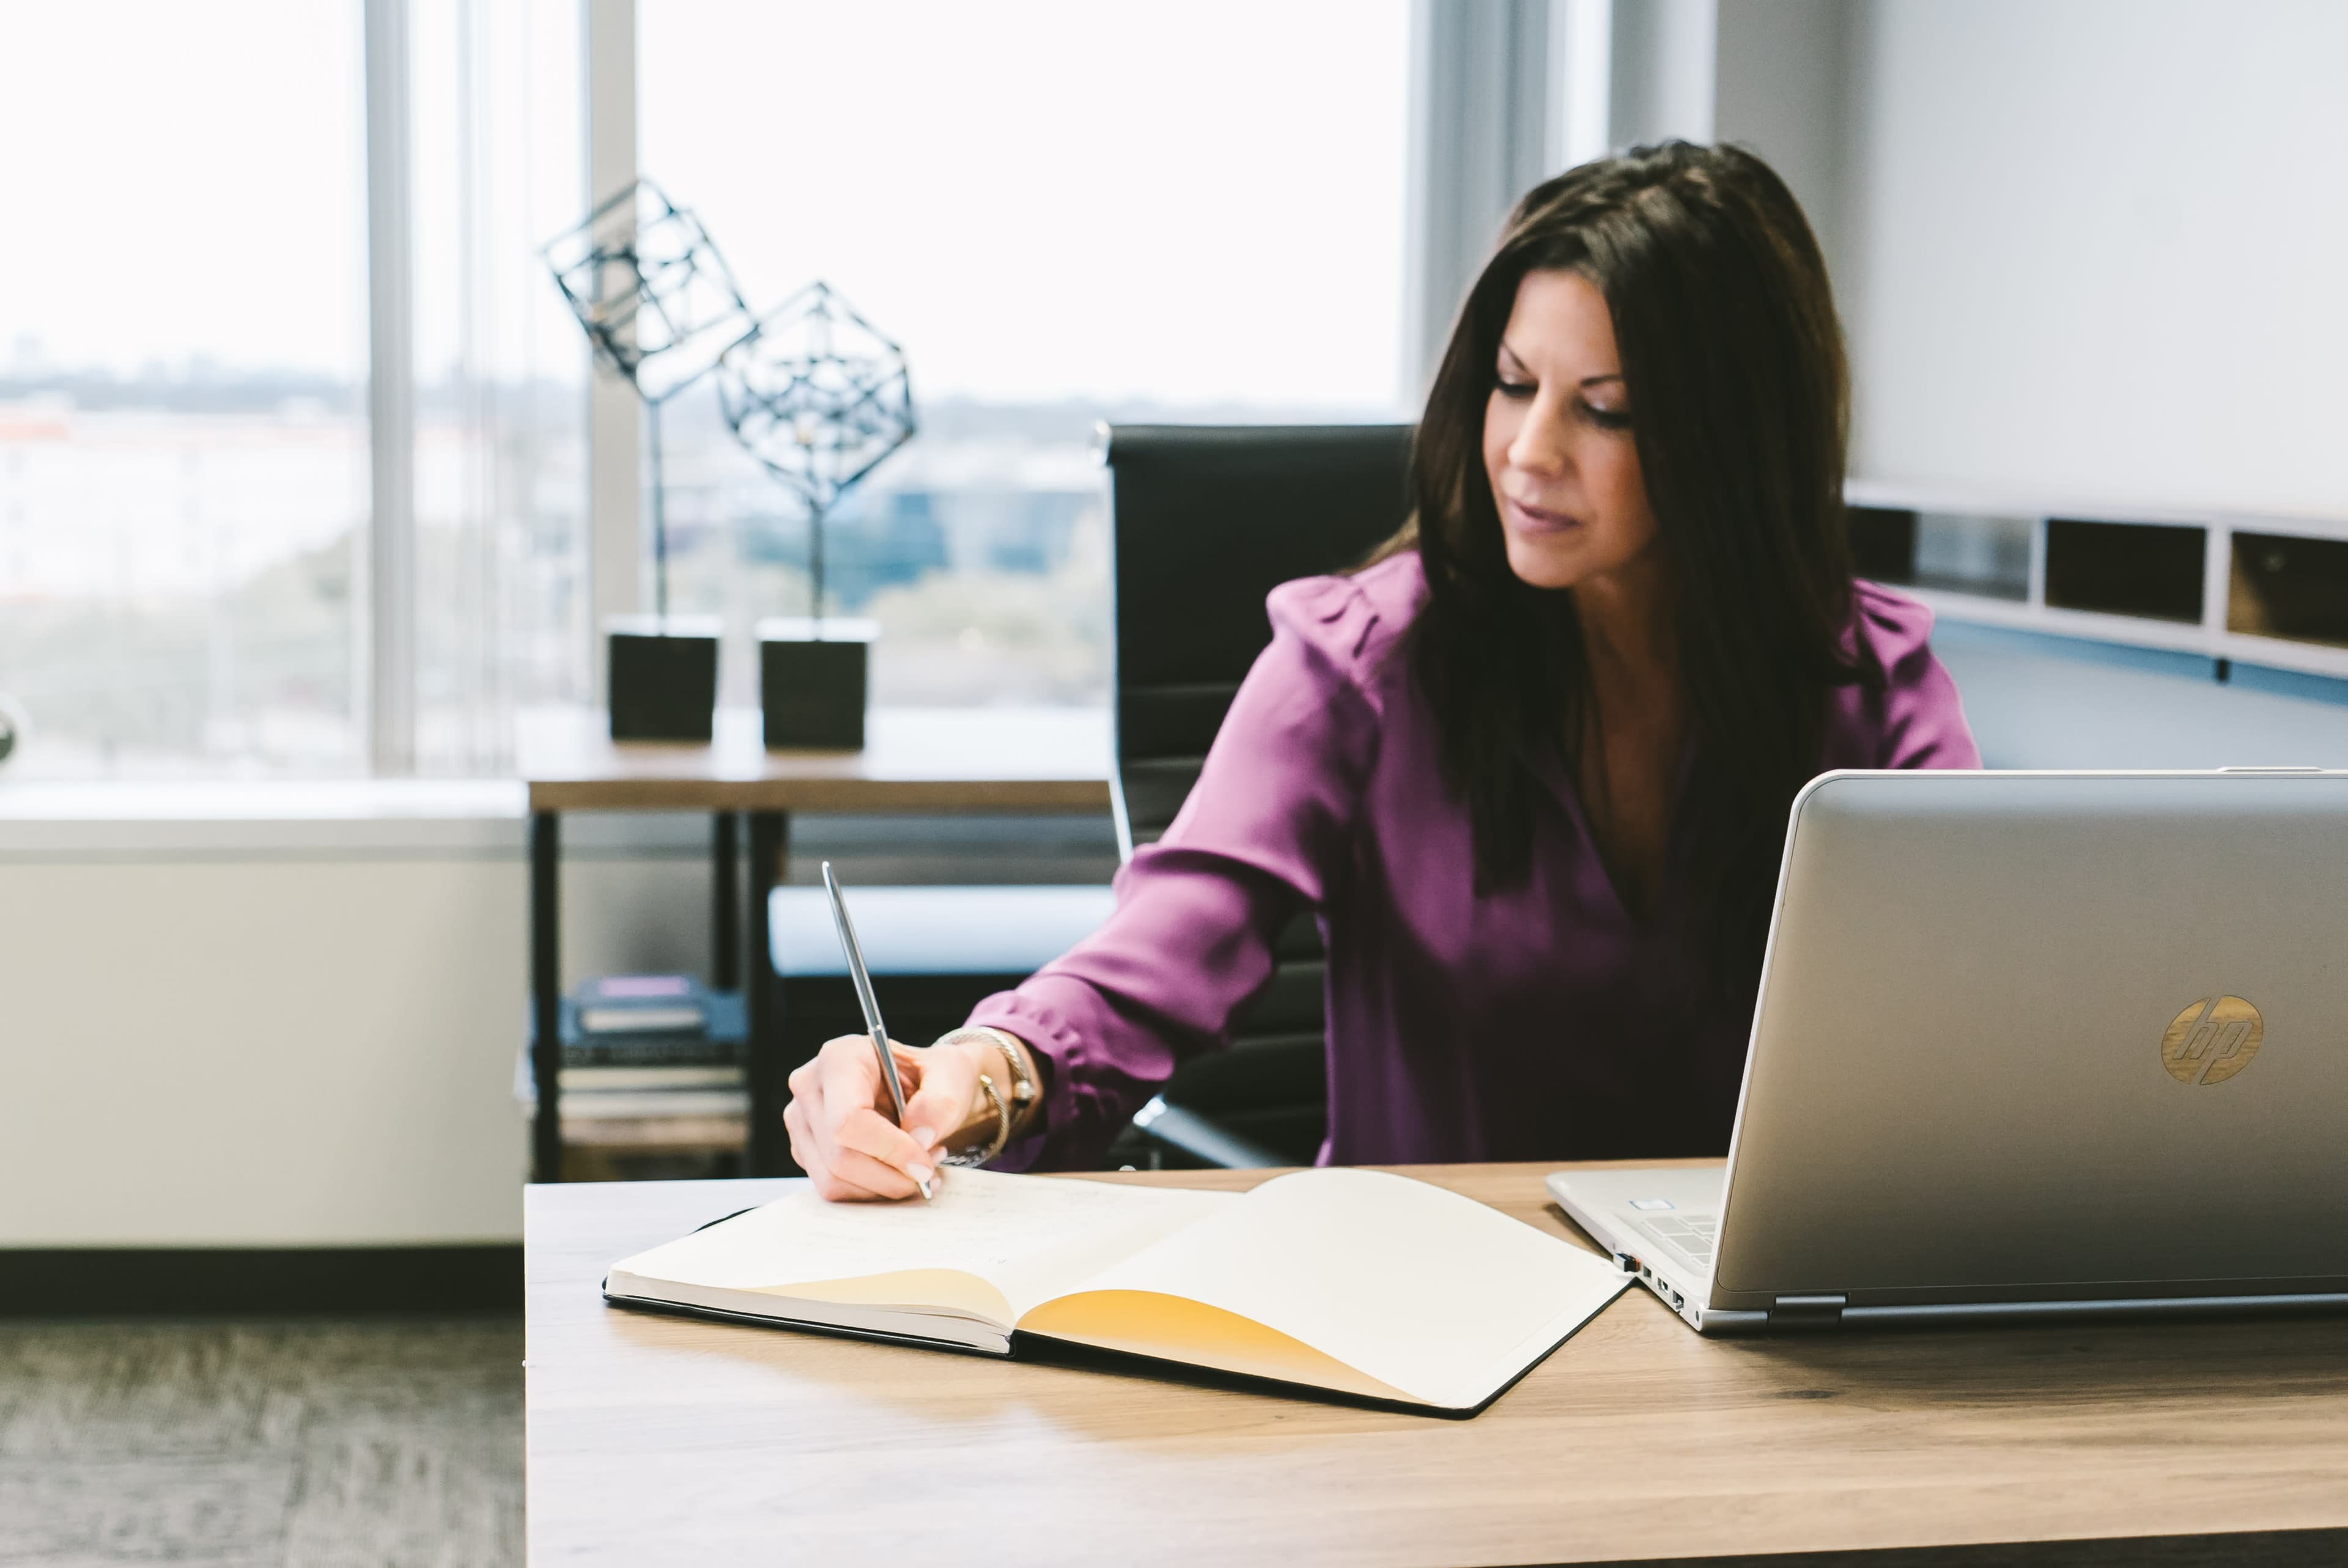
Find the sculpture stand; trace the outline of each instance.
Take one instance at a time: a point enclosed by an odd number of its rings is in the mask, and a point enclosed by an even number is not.
[[[716,617],[614,616],[606,620],[607,691],[611,737],[615,741],[654,741],[706,743],[713,738],[722,622]]]
[[[664,451],[661,413],[662,400],[645,402],[645,420],[648,441],[651,484],[652,527],[655,582],[655,614],[664,621],[668,614],[668,552],[665,525]]]
[[[721,410],[740,444],[807,505],[809,527],[810,610],[809,617],[760,622],[761,688],[767,746],[861,747],[870,683],[870,647],[879,627],[869,620],[824,619],[824,528],[839,498],[915,433],[909,377],[901,350],[859,315],[827,284],[818,282],[800,291],[721,355],[716,376]]]
[[[542,254],[600,363],[627,381],[644,402],[650,448],[655,617],[628,617],[607,623],[607,683],[613,739],[707,742],[713,733],[718,638],[670,618],[662,405],[712,370],[726,349],[756,331],[756,320],[705,227],[690,210],[677,208],[654,183],[640,179],[602,203],[577,228],[551,243]]]
[[[878,621],[857,618],[792,618],[764,619],[757,625],[764,743],[767,748],[861,749],[865,743],[865,721],[870,688],[870,653],[880,630]]]

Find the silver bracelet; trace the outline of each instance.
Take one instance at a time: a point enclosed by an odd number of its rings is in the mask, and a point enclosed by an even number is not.
[[[1000,1153],[1008,1142],[1012,1122],[1011,1113],[1004,1098],[988,1074],[981,1073],[978,1079],[979,1086],[995,1113],[997,1124],[993,1141],[983,1153],[974,1150],[942,1155],[938,1163],[949,1166],[964,1167],[982,1166]]]
[[[1003,1030],[990,1026],[964,1027],[949,1031],[933,1042],[932,1048],[964,1040],[992,1044],[1005,1063],[1014,1122],[1040,1098],[1040,1089],[1022,1061],[1018,1041]]]

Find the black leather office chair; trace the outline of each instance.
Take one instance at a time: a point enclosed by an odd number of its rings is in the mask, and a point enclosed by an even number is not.
[[[1408,425],[1251,427],[1123,426],[1107,431],[1106,458],[1112,483],[1117,764],[1113,791],[1121,853],[1157,840],[1181,807],[1241,682],[1271,637],[1263,600],[1279,582],[1352,566],[1398,528],[1407,514]],[[1234,1022],[1232,1049],[1184,1065],[1112,1153],[1128,1163],[1244,1166],[1310,1163],[1326,1131],[1324,950],[1309,911],[1281,934],[1275,974]]]

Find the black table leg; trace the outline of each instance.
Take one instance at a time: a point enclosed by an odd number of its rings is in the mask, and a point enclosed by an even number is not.
[[[713,940],[712,985],[716,989],[729,990],[741,985],[742,948],[737,819],[733,812],[719,812],[713,817]]]
[[[788,1097],[788,1065],[782,1059],[778,988],[770,951],[768,907],[771,890],[782,879],[788,844],[788,815],[780,812],[752,812],[748,814],[747,940],[743,980],[748,1016],[749,1096],[748,1166],[751,1176],[795,1173],[781,1113]]]
[[[561,1181],[562,1158],[559,1091],[561,1065],[559,932],[558,906],[560,843],[558,814],[540,811],[531,816],[530,854],[530,923],[532,1017],[532,1073],[536,1095],[532,1148],[532,1180],[541,1184]]]

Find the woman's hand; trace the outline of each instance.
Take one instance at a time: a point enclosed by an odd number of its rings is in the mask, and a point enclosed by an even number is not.
[[[935,1180],[938,1156],[973,1120],[981,1071],[1003,1071],[1001,1054],[984,1044],[963,1040],[922,1050],[891,1042],[900,1081],[908,1099],[904,1127],[892,1121],[893,1109],[870,1036],[834,1038],[788,1078],[792,1097],[783,1112],[793,1158],[809,1175],[821,1196],[833,1201],[895,1200],[914,1196],[920,1182]]]

